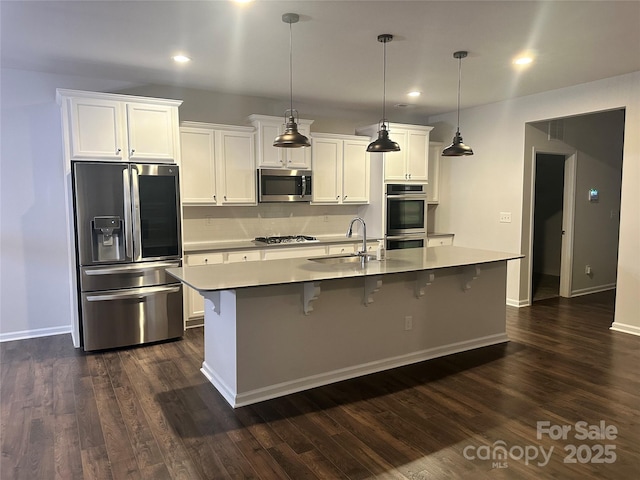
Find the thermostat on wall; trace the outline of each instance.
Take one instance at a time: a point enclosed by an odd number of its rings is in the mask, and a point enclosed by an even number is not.
[[[592,188],[592,189],[589,190],[589,202],[597,202],[599,199],[599,193],[597,189]]]

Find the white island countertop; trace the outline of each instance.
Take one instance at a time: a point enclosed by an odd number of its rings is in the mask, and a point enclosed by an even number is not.
[[[386,259],[381,261],[371,260],[363,267],[358,264],[327,264],[312,261],[306,258],[283,259],[226,264],[218,264],[169,268],[167,272],[189,286],[201,292],[273,285],[319,281],[323,280],[400,273],[414,271],[429,270],[472,265],[523,258],[521,254],[474,249],[454,246],[406,249],[387,251]]]

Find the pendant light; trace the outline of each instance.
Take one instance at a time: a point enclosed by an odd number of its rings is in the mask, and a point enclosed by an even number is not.
[[[286,125],[284,133],[276,137],[272,146],[284,148],[294,148],[307,147],[311,145],[309,139],[298,131],[296,119],[298,112],[293,107],[293,93],[292,70],[292,29],[291,24],[299,22],[299,15],[294,13],[286,13],[282,15],[282,21],[289,24],[290,34],[289,64],[290,68],[290,109],[285,111],[285,119]]]
[[[459,66],[457,108],[457,129],[452,144],[443,150],[442,155],[445,156],[460,156],[473,155],[473,150],[468,146],[463,143],[462,137],[460,134],[460,96],[461,74],[461,59],[467,57],[468,53],[467,51],[458,51],[453,53],[453,57],[458,59]]]
[[[384,43],[383,66],[383,101],[382,118],[378,132],[378,139],[368,145],[367,150],[369,152],[391,152],[400,151],[400,148],[398,144],[390,139],[386,123],[387,121],[385,117],[386,89],[386,44],[394,39],[392,34],[382,34],[377,37],[378,42]]]

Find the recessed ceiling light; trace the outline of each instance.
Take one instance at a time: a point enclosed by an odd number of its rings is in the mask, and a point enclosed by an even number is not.
[[[513,62],[515,65],[522,66],[531,64],[533,61],[533,57],[529,56],[530,55],[526,55],[524,56],[520,56],[514,59]]]
[[[421,95],[421,92],[419,91],[412,91],[407,94],[407,95],[411,97],[417,97]]]
[[[521,52],[513,58],[513,64],[517,67],[526,67],[532,64],[535,57],[535,54],[528,50],[527,51]]]
[[[187,56],[183,55],[176,55],[172,57],[173,60],[178,63],[186,63],[192,60]]]

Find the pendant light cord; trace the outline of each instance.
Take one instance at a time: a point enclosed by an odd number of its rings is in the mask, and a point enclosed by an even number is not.
[[[461,56],[458,58],[459,62],[459,69],[458,82],[457,103],[457,132],[459,135],[460,116],[460,112],[461,80],[461,62],[462,58]]]
[[[386,102],[386,48],[387,40],[383,41],[383,109],[382,107],[383,113],[382,123],[384,126],[386,119],[386,112],[385,108]]]
[[[293,79],[292,68],[292,24],[293,23],[289,22],[290,30],[290,53],[289,57],[290,69],[290,102],[291,116],[293,116],[293,99],[292,101],[293,95],[293,82],[292,77]]]

